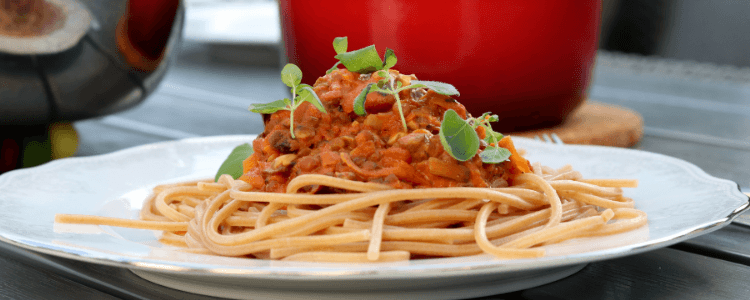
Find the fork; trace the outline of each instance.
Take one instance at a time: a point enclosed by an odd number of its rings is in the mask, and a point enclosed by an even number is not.
[[[545,133],[541,135],[541,139],[538,134],[533,138],[537,141],[543,141],[549,144],[563,145],[565,143],[554,133],[549,134]],[[738,225],[745,227],[750,228],[750,213],[742,214],[735,218],[732,223]],[[741,191],[748,196],[750,196],[750,192]]]
[[[564,143],[555,133],[551,133],[551,135],[546,134],[548,133],[543,133],[545,134],[542,134],[542,138],[538,135],[533,138],[537,141],[542,141],[542,139],[547,143],[551,144],[555,143],[553,144],[563,145]]]

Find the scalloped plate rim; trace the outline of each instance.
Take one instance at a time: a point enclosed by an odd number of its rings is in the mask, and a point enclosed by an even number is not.
[[[51,255],[97,264],[142,270],[151,272],[195,276],[227,277],[238,278],[260,278],[272,280],[305,281],[314,280],[361,280],[407,278],[444,278],[456,276],[507,273],[529,271],[587,263],[637,254],[665,247],[724,227],[750,206],[750,200],[739,192],[739,188],[734,182],[712,176],[693,164],[681,159],[661,154],[630,149],[585,145],[567,145],[563,147],[634,153],[653,156],[678,164],[692,175],[701,180],[735,186],[738,193],[745,197],[745,202],[735,208],[723,218],[700,224],[685,229],[658,240],[651,240],[631,245],[540,260],[528,259],[516,264],[504,265],[502,260],[490,260],[467,263],[429,264],[406,265],[406,267],[390,266],[386,269],[378,268],[379,264],[362,264],[357,267],[373,266],[369,268],[353,270],[340,269],[338,275],[330,270],[337,264],[321,264],[319,268],[295,268],[285,270],[274,267],[241,266],[234,269],[228,270],[226,265],[204,264],[137,258],[60,245],[51,245],[28,239],[22,236],[0,230],[0,241],[34,251]],[[199,137],[141,145],[105,154],[87,157],[75,157],[54,161],[37,167],[12,171],[0,176],[0,189],[7,185],[15,176],[62,168],[68,165],[103,160],[187,144],[211,144],[219,141],[226,142],[252,139],[256,135],[226,135],[222,136]],[[523,145],[528,144],[537,147],[561,147],[524,138],[514,137]],[[327,274],[319,275],[324,270]],[[224,272],[216,272],[219,268]]]

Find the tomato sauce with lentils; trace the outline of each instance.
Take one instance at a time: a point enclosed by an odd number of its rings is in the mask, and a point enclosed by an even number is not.
[[[508,136],[503,140],[513,155],[511,161],[495,164],[484,164],[478,155],[467,161],[458,161],[444,150],[438,134],[443,115],[448,109],[452,109],[465,119],[468,114],[465,107],[449,96],[442,95],[426,89],[412,89],[403,91],[399,94],[408,130],[404,130],[394,96],[377,93],[368,93],[365,104],[367,116],[359,116],[354,113],[354,100],[367,85],[383,79],[377,73],[361,74],[339,69],[318,79],[312,87],[328,113],[323,113],[306,101],[294,111],[294,139],[290,133],[290,111],[282,110],[265,117],[265,130],[253,143],[254,153],[243,162],[243,175],[240,179],[250,184],[255,190],[267,192],[284,192],[289,181],[302,174],[320,174],[358,181],[382,183],[398,188],[461,187],[500,187],[507,186],[513,175],[529,171],[529,162],[518,155]],[[405,86],[417,78],[413,75],[404,75],[395,70],[389,70],[390,80],[399,81]],[[308,187],[306,192],[327,192],[318,187]],[[480,138],[486,137],[482,127],[478,127],[477,132]],[[486,143],[481,141],[480,151],[487,147]]]

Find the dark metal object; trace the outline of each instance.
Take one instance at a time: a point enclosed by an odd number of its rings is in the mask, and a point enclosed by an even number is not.
[[[107,115],[130,108],[141,102],[153,91],[164,76],[181,38],[184,19],[184,2],[180,0],[177,10],[161,61],[153,71],[144,72],[136,69],[126,61],[117,46],[118,23],[126,13],[127,0],[114,1],[80,0],[82,4],[89,9],[94,18],[87,33],[74,47],[59,53],[43,55],[24,55],[0,54],[0,125],[37,125],[60,121],[71,121]]]

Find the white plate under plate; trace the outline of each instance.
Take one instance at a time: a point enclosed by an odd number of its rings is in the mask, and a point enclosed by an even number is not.
[[[129,268],[143,278],[171,287],[197,293],[234,298],[329,298],[350,299],[383,298],[442,299],[476,297],[524,289],[554,281],[574,273],[587,263],[631,255],[667,246],[723,227],[748,207],[748,197],[741,193],[734,182],[712,177],[688,162],[663,155],[634,150],[591,146],[555,145],[517,138],[516,145],[527,150],[527,158],[555,168],[570,163],[587,178],[634,178],[640,181],[639,187],[625,191],[649,217],[649,226],[632,232],[608,237],[580,239],[546,247],[547,256],[536,259],[500,260],[487,255],[375,264],[349,264],[286,262],[207,256],[173,251],[157,242],[158,232],[102,226],[53,224],[55,213],[92,214],[135,219],[142,202],[156,184],[212,177],[220,163],[237,144],[251,141],[255,136],[218,136],[183,140],[146,145],[98,156],[58,160],[38,167],[7,172],[0,177],[0,240],[31,250],[92,263]]]

